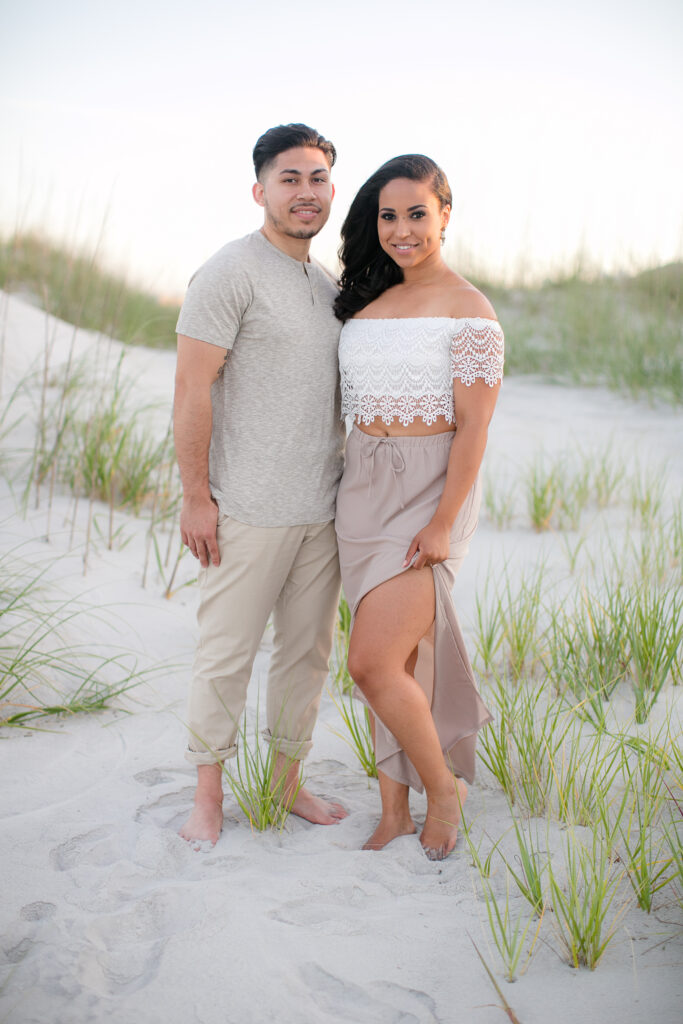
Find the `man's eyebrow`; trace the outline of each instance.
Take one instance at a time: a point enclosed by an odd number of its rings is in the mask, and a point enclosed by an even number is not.
[[[297,169],[288,168],[290,169],[283,169],[278,173],[283,174],[292,174],[301,175],[302,172]],[[310,173],[317,175],[321,173],[329,173],[329,168],[324,167],[315,169]]]

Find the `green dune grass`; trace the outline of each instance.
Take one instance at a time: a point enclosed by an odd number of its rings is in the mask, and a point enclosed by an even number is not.
[[[0,288],[29,298],[54,316],[81,327],[97,331],[127,343],[157,348],[171,348],[175,346],[175,326],[180,306],[167,304],[137,288],[118,276],[103,269],[97,258],[69,250],[35,234],[27,234],[0,241]]]

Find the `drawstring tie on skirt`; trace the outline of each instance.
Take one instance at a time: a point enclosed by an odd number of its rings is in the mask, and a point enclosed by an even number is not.
[[[369,488],[368,494],[370,500],[372,496],[373,475],[376,455],[381,446],[389,445],[390,463],[393,476],[397,489],[401,510],[405,508],[399,474],[403,473],[406,468],[405,461],[399,447],[393,444],[394,439],[390,437],[379,437],[363,442],[361,449],[361,456],[364,460],[368,470]]]

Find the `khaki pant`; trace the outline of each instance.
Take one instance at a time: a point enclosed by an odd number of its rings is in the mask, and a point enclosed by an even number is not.
[[[327,673],[340,587],[338,559],[334,523],[268,528],[248,526],[228,517],[220,517],[217,534],[221,564],[199,569],[200,601],[198,616],[200,637],[195,661],[189,703],[189,739],[186,757],[193,764],[211,764],[234,756],[252,666],[271,611],[273,615],[274,639],[268,679],[267,706],[268,735],[282,753],[295,759],[303,759],[311,749],[311,738]]]

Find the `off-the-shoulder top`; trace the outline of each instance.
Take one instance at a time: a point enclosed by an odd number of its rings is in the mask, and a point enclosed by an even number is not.
[[[351,415],[366,424],[379,417],[388,425],[396,418],[403,426],[420,417],[427,425],[433,424],[438,416],[444,416],[449,423],[455,423],[452,380],[457,379],[469,386],[479,378],[492,387],[503,378],[504,336],[498,321],[486,318],[414,317],[416,318],[350,319],[342,328],[339,347],[342,405],[342,416]]]

